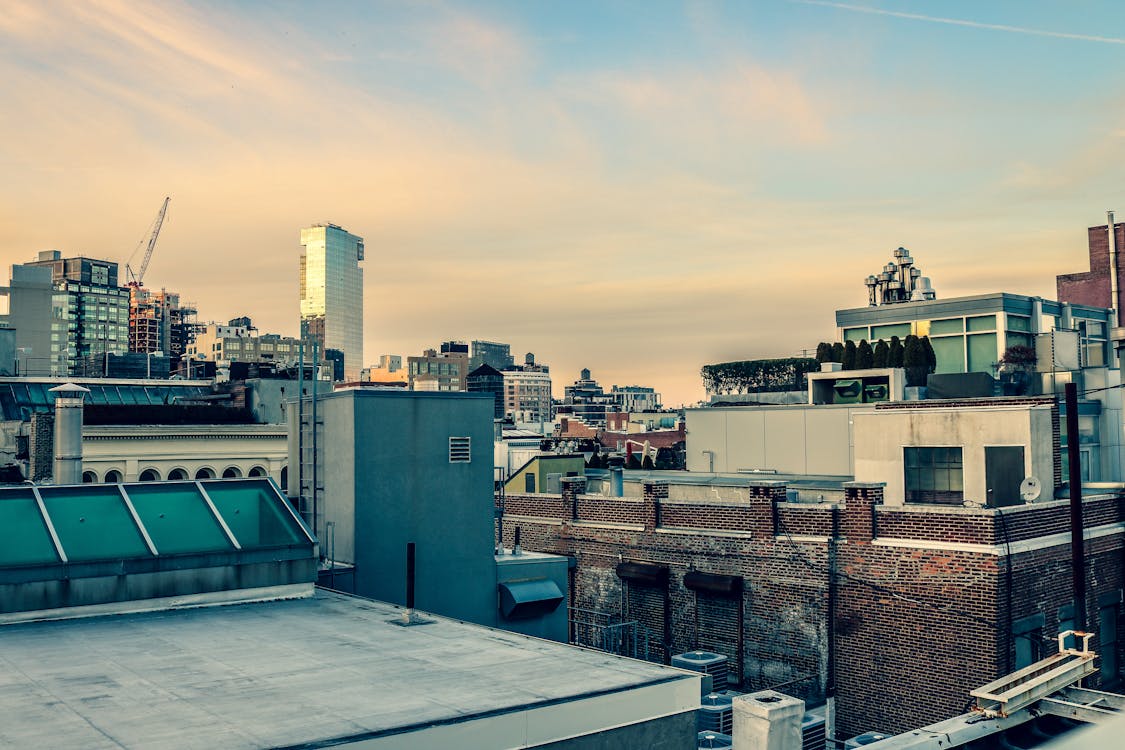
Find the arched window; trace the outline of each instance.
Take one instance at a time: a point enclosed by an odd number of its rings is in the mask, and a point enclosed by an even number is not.
[[[232,466],[226,468],[223,472],[223,479],[240,478],[242,475],[241,470],[237,467]]]
[[[282,468],[280,473],[281,483],[281,488],[284,492],[288,490],[288,466]]]
[[[96,473],[92,471],[84,471],[82,478],[83,483],[98,483],[98,478]]]
[[[106,472],[104,479],[104,483],[122,483],[122,475],[120,471],[116,470],[110,470]]]
[[[188,479],[188,474],[183,468],[174,468],[169,473],[167,477],[169,481],[180,481]]]
[[[160,474],[154,469],[149,468],[141,472],[137,481],[144,482],[160,481]]]
[[[248,474],[249,477],[265,477],[268,475],[266,469],[260,466],[255,466],[251,468]]]
[[[210,479],[215,479],[215,474],[214,470],[208,467],[203,467],[196,471],[195,476],[195,480]]]

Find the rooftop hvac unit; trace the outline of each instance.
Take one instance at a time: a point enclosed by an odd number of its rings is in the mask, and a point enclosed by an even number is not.
[[[862,403],[863,393],[862,381],[858,379],[838,379],[833,384],[833,403],[839,404],[844,403]]]
[[[869,731],[854,737],[846,741],[844,746],[846,750],[851,750],[875,743],[888,738],[892,735],[874,731]]]
[[[711,675],[713,688],[720,688],[728,684],[729,667],[727,657],[717,653],[702,651],[695,651],[671,656],[671,666]]]
[[[733,746],[733,738],[728,734],[705,731],[700,731],[697,736],[697,746],[698,750],[732,750]]]
[[[825,750],[827,740],[826,735],[826,718],[820,711],[805,712],[802,722],[802,750]]]
[[[697,711],[697,731],[704,732],[731,734],[733,730],[733,698],[742,694],[735,691],[726,690],[710,693],[702,697],[700,701],[700,707]]]

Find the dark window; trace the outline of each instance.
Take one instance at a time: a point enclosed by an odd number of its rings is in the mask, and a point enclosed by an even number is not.
[[[536,492],[536,479],[535,474],[528,472],[525,476],[525,492],[532,493]]]
[[[1103,685],[1115,682],[1119,675],[1119,662],[1117,656],[1117,634],[1118,604],[1109,604],[1099,608],[1098,634],[1099,638],[1098,652],[1101,659],[1100,670]]]
[[[958,447],[905,447],[904,452],[905,478],[905,500],[909,503],[931,503],[957,505],[963,504],[963,476],[962,449]]]
[[[1012,632],[1015,661],[1013,670],[1018,670],[1031,665],[1043,658],[1043,635],[1044,617],[1041,613],[1020,619],[1012,623]]]

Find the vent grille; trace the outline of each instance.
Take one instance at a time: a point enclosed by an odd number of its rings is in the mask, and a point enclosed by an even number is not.
[[[810,712],[804,715],[802,723],[802,750],[825,750],[826,744],[826,721],[824,716],[818,713]]]
[[[455,437],[451,436],[449,439],[449,463],[471,463],[471,437]]]

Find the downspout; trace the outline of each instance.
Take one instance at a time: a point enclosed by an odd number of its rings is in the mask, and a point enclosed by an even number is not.
[[[836,547],[839,530],[839,508],[834,506],[830,512],[831,524],[827,552],[828,575],[827,610],[827,632],[826,685],[825,693],[826,703],[826,737],[832,743],[836,743],[836,681],[835,620],[837,605],[837,582],[836,577],[837,551]]]
[[[1118,268],[1118,257],[1116,243],[1114,216],[1114,211],[1107,211],[1108,235],[1108,250],[1110,269],[1110,275],[1111,297],[1109,306],[1112,310],[1112,327],[1120,327]]]

